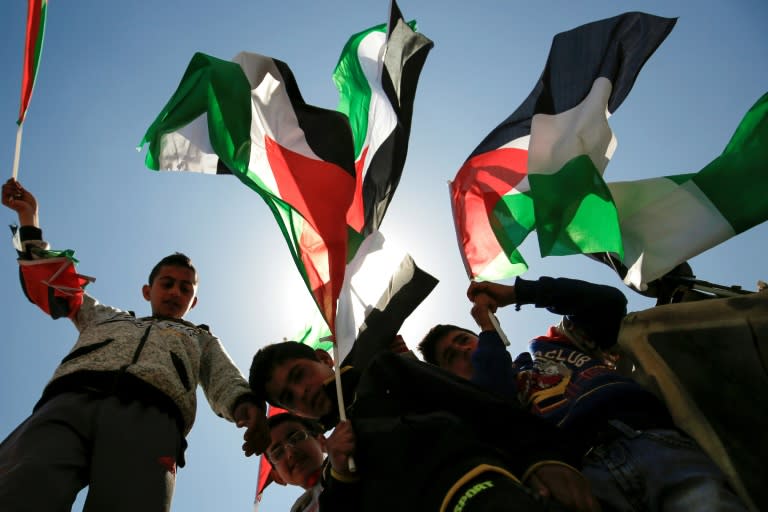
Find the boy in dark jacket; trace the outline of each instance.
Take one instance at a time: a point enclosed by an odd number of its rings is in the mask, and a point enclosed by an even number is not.
[[[325,428],[350,429],[353,440],[345,457],[337,457],[324,476],[324,490],[320,497],[321,510],[419,510],[549,510],[559,510],[555,500],[543,500],[520,482],[530,485],[542,495],[551,496],[575,510],[598,510],[583,477],[568,464],[569,450],[555,429],[516,407],[513,402],[493,397],[470,383],[423,362],[384,351],[369,363],[358,361],[358,367],[343,366],[340,376],[350,422],[339,422],[333,363],[328,354],[291,341],[265,346],[254,356],[249,382],[257,395],[298,415],[318,419]],[[350,471],[346,464],[349,456],[354,458],[358,471]]]
[[[196,411],[196,388],[200,382],[215,413],[246,429],[245,454],[260,453],[270,441],[262,406],[217,338],[204,326],[196,326],[181,319],[197,302],[197,274],[188,257],[179,253],[166,257],[154,267],[141,291],[153,310],[150,317],[136,318],[132,313],[103,305],[81,290],[87,280],[76,273],[70,255],[49,251],[38,225],[37,199],[12,178],[2,186],[2,203],[17,212],[20,224],[18,246],[22,285],[26,296],[54,318],[68,316],[79,331],[78,341],[53,374],[32,414],[0,444],[0,510],[7,512],[26,510],[69,510],[81,488],[89,487],[84,509],[95,511],[169,511],[177,468],[184,465],[185,438],[193,424]]]
[[[664,403],[632,379],[616,371],[611,350],[616,343],[621,322],[626,313],[626,297],[616,288],[571,279],[542,277],[537,282],[517,278],[514,287],[488,282],[470,284],[467,294],[473,305],[472,314],[481,329],[479,338],[456,326],[436,326],[421,343],[420,348],[426,360],[460,374],[488,390],[504,396],[517,398],[534,414],[563,429],[585,455],[582,471],[589,480],[596,496],[613,510],[744,510],[743,505],[728,486],[722,473],[693,440],[676,428]],[[533,304],[564,316],[557,326],[550,327],[546,335],[532,339],[530,352],[519,355],[513,362],[489,317],[498,306]]]

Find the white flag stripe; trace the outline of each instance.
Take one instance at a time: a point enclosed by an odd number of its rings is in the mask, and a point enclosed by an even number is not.
[[[607,184],[612,196],[618,212],[620,222],[624,219],[628,219],[638,211],[646,207],[665,195],[672,192],[679,187],[679,184],[665,177],[660,177],[634,181],[615,182]]]
[[[512,196],[530,191],[530,186],[527,173],[526,176],[507,192],[503,196]]]
[[[612,84],[608,79],[601,77],[596,79],[587,97],[576,107],[556,115],[535,114],[532,119],[528,163],[528,172],[532,174],[555,174],[561,170],[567,162],[580,155],[588,155],[597,169],[602,174],[616,147],[616,141],[607,121],[607,105],[612,89]]]
[[[527,135],[514,139],[499,147],[498,149],[519,149],[528,150],[530,143],[530,136],[528,133]]]
[[[403,261],[408,256],[405,252],[385,240],[381,232],[375,231],[362,242],[353,260],[348,263],[343,286],[339,298],[336,320],[336,330],[337,342],[341,361],[348,355],[358,334],[358,330],[368,313],[373,309],[388,290],[392,277],[396,275]]]
[[[692,181],[688,181],[673,191],[621,222],[625,253],[625,265],[630,268],[623,282],[640,290],[647,290],[647,283],[662,276],[679,264],[735,235],[732,227],[707,197]]]
[[[358,58],[362,70],[371,89],[371,99],[368,116],[369,120],[375,120],[375,122],[368,122],[368,131],[366,135],[367,145],[369,149],[362,169],[367,170],[371,158],[375,155],[376,151],[395,129],[398,119],[383,90],[381,77],[383,72],[384,59],[382,54],[385,50],[386,38],[386,33],[376,31],[369,34],[363,39],[358,47]]]
[[[160,168],[172,171],[188,171],[215,174],[219,159],[210,144],[207,125],[207,114],[203,114],[177,131],[163,135],[160,142]]]
[[[309,158],[319,159],[307,144],[305,135],[299,124],[293,107],[284,86],[280,72],[271,58],[247,52],[240,52],[231,60],[239,64],[251,87],[251,125],[250,132],[251,142],[249,168],[275,195],[280,196],[271,166],[267,158],[266,143],[267,136],[282,146]]]

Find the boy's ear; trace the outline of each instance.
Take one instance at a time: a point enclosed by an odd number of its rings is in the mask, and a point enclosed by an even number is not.
[[[146,301],[150,301],[150,287],[148,284],[144,284],[142,288],[142,294]]]
[[[331,368],[335,366],[332,358],[328,352],[322,349],[315,349],[315,352],[320,361],[321,362]]]
[[[324,434],[321,433],[314,436],[314,437],[317,441],[318,442],[323,453],[327,453],[327,440]]]
[[[193,299],[189,308],[189,310],[193,309],[196,305],[198,301],[198,297],[196,295]]]

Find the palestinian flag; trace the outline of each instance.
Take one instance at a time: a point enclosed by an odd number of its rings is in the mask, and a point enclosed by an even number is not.
[[[765,185],[768,181],[768,93],[759,99],[745,115],[723,153],[698,173],[664,177],[628,182],[609,183],[609,188],[618,212],[624,248],[624,263],[628,270],[624,278],[624,283],[640,291],[647,290],[647,283],[661,277],[681,263],[734,236],[768,220],[768,196]]]
[[[332,77],[339,92],[338,110],[346,114],[349,118],[353,134],[357,178],[355,200],[348,213],[348,223],[353,230],[366,236],[379,227],[401,177],[407,153],[414,102],[418,79],[429,52],[433,46],[432,41],[416,31],[416,21],[405,22],[395,1],[391,5],[389,23],[375,26],[354,35],[345,44]]]
[[[21,125],[24,121],[33,90],[43,45],[47,11],[47,0],[28,0],[28,8],[22,78],[20,109],[17,124]]]
[[[676,20],[633,12],[582,26],[554,37],[545,69],[534,89],[518,109],[487,136],[465,162],[452,186],[452,197],[458,238],[471,276],[509,277],[526,270],[525,262],[515,250],[535,226],[542,256],[607,251],[622,254],[617,215],[602,174],[616,147],[616,140],[606,120],[627,96],[645,62],[671,31]],[[477,176],[483,184],[472,186],[471,180]],[[476,235],[470,230],[481,226]],[[493,233],[497,241],[487,238]]]
[[[343,286],[339,298],[336,326],[336,337],[339,355],[342,360],[351,352],[354,345],[360,339],[366,344],[376,343],[375,350],[390,343],[408,317],[436,286],[438,280],[419,267],[408,253],[385,239],[381,232],[375,230],[360,245],[354,258],[348,263]],[[290,339],[331,352],[332,344],[328,340],[331,334],[322,317],[315,315],[306,326]],[[374,322],[379,322],[383,314],[389,322],[383,331],[365,333]],[[369,342],[373,334],[379,334],[374,342]]]
[[[385,240],[381,232],[375,231],[363,241],[354,259],[348,264],[343,287],[339,299],[337,322],[336,340],[340,361],[353,357],[359,363],[355,366],[361,367],[374,354],[388,348],[407,318],[429,294],[437,284],[438,280],[417,266],[412,257],[403,250]]]
[[[177,90],[147,131],[140,145],[150,144],[145,163],[150,169],[193,171],[213,174],[232,173],[261,196],[272,211],[288,243],[292,255],[326,322],[333,329],[338,295],[342,286],[347,252],[346,214],[356,188],[352,139],[347,118],[341,113],[305,104],[290,68],[283,62],[256,54],[240,53],[230,63],[198,52],[192,59]]]

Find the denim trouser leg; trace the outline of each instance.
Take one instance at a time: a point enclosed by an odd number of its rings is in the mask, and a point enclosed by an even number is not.
[[[611,422],[625,433],[613,441],[595,447],[585,459],[583,473],[589,479],[595,495],[610,509],[618,511],[711,512],[747,511],[746,507],[728,485],[725,476],[693,439],[675,430],[656,429],[639,432],[632,430],[622,423]]]

